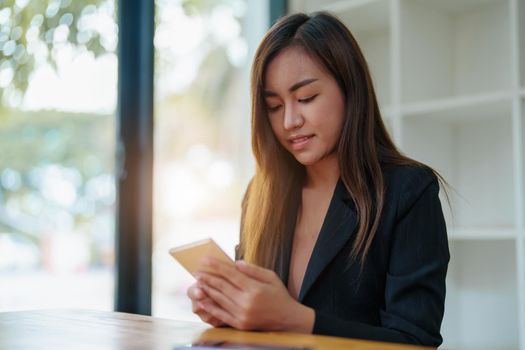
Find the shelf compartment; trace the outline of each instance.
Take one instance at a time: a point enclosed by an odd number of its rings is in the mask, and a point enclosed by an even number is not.
[[[331,13],[337,16],[347,26],[358,43],[364,55],[369,67],[377,97],[380,105],[383,106],[391,104],[391,62],[390,1],[384,0],[330,1],[310,1],[304,1],[304,7],[299,8],[299,10],[305,9],[308,12],[323,10]]]
[[[401,36],[401,57],[402,103],[410,103],[448,97],[478,94],[511,89],[509,5],[507,0],[470,0],[444,1],[402,0],[400,12]]]
[[[383,2],[386,0],[303,0],[302,5],[298,4],[301,7],[295,10],[300,11],[312,12],[319,11],[325,11],[332,12],[336,14],[353,11],[359,10],[368,6],[372,6],[376,3]],[[373,17],[368,17],[367,20],[376,19],[376,14],[370,10],[368,14]],[[298,6],[294,7],[294,3],[298,2],[291,0],[292,9]]]
[[[524,96],[525,86],[525,3],[520,0],[515,1],[517,5],[518,33],[517,32],[518,39],[518,53],[520,75],[519,77],[520,81],[520,85],[522,89],[522,96]]]
[[[394,117],[394,111],[392,107],[390,106],[384,106],[384,107],[380,105],[379,108],[380,106],[381,115],[384,120],[392,120]]]
[[[442,333],[444,340],[442,347],[447,349],[482,348],[500,349],[504,348],[515,349],[519,347],[517,288],[516,277],[516,258],[515,241],[502,241],[454,241],[450,242],[451,259],[447,277],[447,294],[445,306],[445,315],[442,327]]]
[[[507,227],[488,227],[480,228],[458,227],[448,227],[447,229],[449,240],[477,240],[481,241],[504,240],[510,240],[512,241],[516,239],[518,232],[515,228]]]
[[[365,2],[359,6],[355,6],[345,11],[334,12],[345,23],[352,33],[357,41],[366,59],[372,78],[379,104],[383,106],[390,105],[392,101],[391,94],[391,39],[390,2],[385,0],[378,0]]]
[[[394,120],[391,118],[387,118],[383,117],[383,121],[388,133],[392,139],[393,140],[395,139],[394,132]]]
[[[457,121],[476,120],[482,121],[484,119],[491,118],[498,114],[503,115],[511,115],[511,108],[512,93],[508,91],[482,94],[447,98],[431,101],[427,101],[402,105],[401,110],[402,114],[406,116],[419,116],[430,119],[439,120]]]
[[[517,195],[521,196],[521,208],[517,208],[522,216],[522,225],[525,225],[525,88],[520,96],[517,112],[517,115],[515,127],[516,131],[515,135],[516,139],[515,149],[517,161],[517,176],[519,181],[515,184]],[[521,236],[524,240],[525,245],[525,227],[522,226]],[[525,335],[523,344],[525,345]],[[524,323],[525,321],[525,313],[524,315]],[[524,283],[525,281],[525,275],[524,277]],[[524,312],[525,310],[525,304],[524,306]]]
[[[451,200],[452,214],[442,195],[442,204],[447,222],[450,227],[463,227],[484,229],[496,227],[515,227],[515,203],[512,128],[512,119],[509,105],[496,102],[481,106],[492,112],[491,117],[485,115],[483,119],[463,117],[463,114],[470,115],[481,109],[480,106],[461,106],[451,109],[424,114],[402,116],[402,150],[409,156],[429,165],[439,172],[452,187],[448,191]]]

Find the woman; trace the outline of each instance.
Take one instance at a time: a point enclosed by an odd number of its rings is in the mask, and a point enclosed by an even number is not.
[[[215,273],[196,273],[197,282],[188,291],[195,313],[213,326],[227,325],[244,330],[280,330],[434,346],[441,345],[440,327],[444,311],[445,280],[449,258],[446,228],[439,199],[439,175],[430,168],[401,154],[391,140],[383,124],[366,62],[354,38],[341,22],[324,12],[311,15],[297,14],[284,17],[270,29],[257,50],[252,69],[252,144],[256,162],[256,172],[245,195],[241,225],[241,238],[235,268],[209,258],[205,262]]]

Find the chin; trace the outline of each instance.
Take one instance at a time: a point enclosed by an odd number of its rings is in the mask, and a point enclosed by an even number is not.
[[[318,162],[319,160],[319,159],[307,156],[299,156],[301,155],[295,157],[295,159],[301,164],[305,166],[309,166],[314,164]]]
[[[307,152],[296,154],[294,154],[294,158],[303,166],[311,166],[320,163],[324,163],[333,161],[332,157],[336,157],[335,161],[337,162],[337,152],[330,152],[324,153],[321,151],[316,152]]]

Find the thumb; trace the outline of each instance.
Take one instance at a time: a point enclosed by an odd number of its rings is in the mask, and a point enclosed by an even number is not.
[[[276,276],[274,271],[260,267],[256,265],[247,263],[243,259],[235,262],[237,268],[243,273],[261,282],[270,283],[274,280]]]

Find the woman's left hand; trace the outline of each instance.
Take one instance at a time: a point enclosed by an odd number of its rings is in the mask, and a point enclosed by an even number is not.
[[[201,271],[195,274],[198,284],[215,303],[203,302],[200,306],[214,317],[235,328],[242,330],[291,331],[307,333],[311,333],[315,317],[314,310],[299,303],[291,297],[286,288],[275,272],[239,260],[232,266],[213,258],[205,258],[203,262],[210,273]]]

